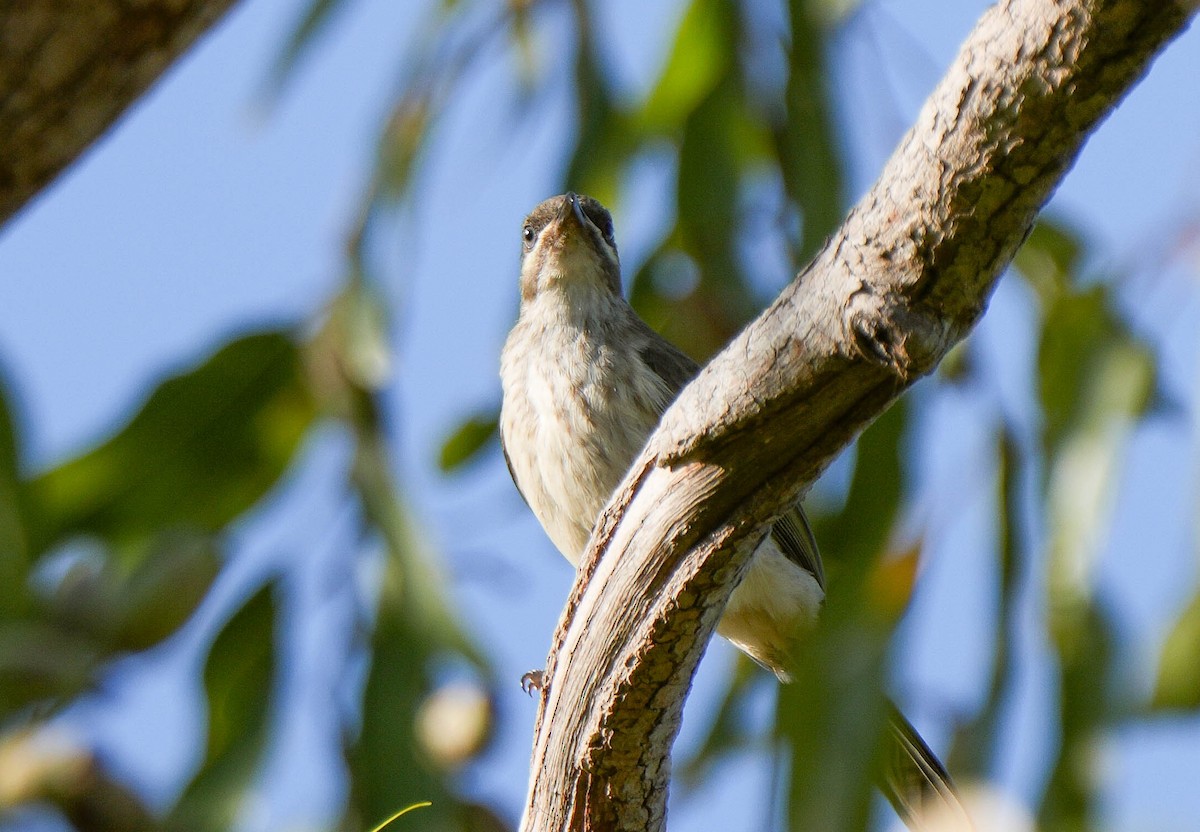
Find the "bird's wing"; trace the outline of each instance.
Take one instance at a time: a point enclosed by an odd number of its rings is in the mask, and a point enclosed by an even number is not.
[[[800,503],[796,503],[794,507],[777,521],[772,529],[772,538],[787,557],[813,575],[821,589],[825,590],[825,578],[822,561],[816,540],[807,517]]]
[[[502,431],[498,432],[500,445],[505,462],[514,486],[528,507],[529,502],[521,490],[520,485],[509,454],[505,445]]]
[[[968,815],[945,768],[914,728],[895,706],[889,702],[888,727],[878,780],[879,787],[905,824],[914,830],[923,828],[923,821],[934,819],[940,824],[954,824],[943,827],[959,830],[973,829]]]
[[[808,520],[799,503],[777,521],[772,530],[772,537],[785,555],[800,567],[811,573],[823,590],[825,585],[824,571],[818,547]],[[649,368],[661,378],[670,392],[669,400],[664,402],[663,409],[677,396],[680,391],[699,371],[699,365],[646,326],[647,337],[639,352],[642,359]]]
[[[639,355],[648,368],[660,378],[669,392],[669,397],[661,409],[665,410],[666,406],[677,397],[682,388],[696,376],[700,368],[698,364],[652,330],[638,318],[638,322],[643,326],[643,342],[639,349]]]

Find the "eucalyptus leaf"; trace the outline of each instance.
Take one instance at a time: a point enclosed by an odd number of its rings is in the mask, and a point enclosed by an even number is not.
[[[8,397],[8,388],[4,376],[0,373],[0,588],[0,622],[19,616],[28,611],[30,600],[26,578],[29,565],[25,510],[25,496],[21,481],[21,452],[17,421]]]
[[[843,215],[843,164],[828,88],[829,74],[826,68],[826,34],[829,30],[818,18],[810,0],[792,0],[789,4],[791,35],[788,78],[786,92],[786,118],[776,137],[779,165],[788,194],[801,208],[803,216],[803,240],[795,255],[798,263],[808,262],[822,243],[836,228]]]
[[[370,643],[371,662],[362,696],[362,715],[359,730],[345,747],[352,785],[344,828],[364,828],[418,798],[432,804],[420,814],[420,828],[429,832],[452,832],[472,828],[467,822],[472,808],[456,796],[449,780],[418,741],[414,716],[432,689],[431,661],[451,657],[436,621],[425,614],[411,601],[421,593],[420,584],[414,585],[411,564],[389,555],[385,564],[380,597]]]
[[[1044,441],[1048,452],[1056,448],[1069,428],[1072,420],[1078,417],[1090,364],[1100,343],[1113,335],[1114,325],[1109,312],[1106,287],[1096,286],[1086,293],[1057,296],[1047,310],[1038,357],[1038,380],[1040,397],[1045,418]]]
[[[827,568],[836,571],[843,564],[857,564],[857,569],[865,570],[887,549],[898,516],[904,485],[902,442],[909,420],[907,399],[899,399],[861,435],[854,446],[856,454],[854,472],[845,503],[835,516],[812,516],[814,530],[824,552]]]
[[[986,776],[1003,737],[1001,727],[1006,701],[1016,682],[1017,663],[1016,659],[1022,610],[1019,590],[1028,567],[1021,542],[1020,481],[1023,461],[1020,446],[1012,432],[1006,426],[997,438],[998,466],[995,513],[998,519],[997,564],[999,575],[997,594],[999,618],[995,631],[995,642],[985,702],[975,718],[957,729],[949,767],[961,776]]]
[[[680,146],[677,192],[678,234],[683,249],[699,269],[699,285],[690,300],[694,308],[679,310],[672,330],[663,334],[688,350],[688,330],[701,321],[727,337],[741,328],[758,310],[758,303],[749,291],[744,269],[736,250],[736,240],[740,227],[738,212],[745,156],[741,153],[737,126],[743,117],[743,101],[736,78],[731,73],[723,79],[687,119]]]
[[[1018,271],[1038,294],[1044,306],[1050,306],[1062,292],[1068,291],[1077,279],[1084,243],[1080,236],[1066,224],[1043,216],[1036,222],[1027,239],[1015,257],[1014,265]]]
[[[164,528],[179,527],[216,532],[253,505],[281,478],[316,413],[302,369],[299,348],[288,332],[274,331],[245,336],[225,346],[198,367],[161,383],[123,430],[97,448],[37,477],[29,486],[40,517],[35,547],[38,551],[77,533],[94,536],[117,544],[143,539]],[[142,551],[139,547],[118,547],[121,552]]]
[[[574,70],[575,90],[578,100],[578,138],[568,165],[566,181],[571,189],[585,193],[611,206],[615,204],[620,174],[635,145],[635,134],[614,101],[607,76],[603,69],[587,4],[575,3],[577,44]]]
[[[1039,814],[1039,830],[1073,830],[1093,828],[1093,809],[1102,784],[1101,736],[1116,714],[1109,677],[1117,637],[1109,615],[1101,605],[1091,600],[1073,602],[1059,597],[1051,599],[1051,633],[1060,661],[1059,717],[1061,737],[1057,755]]]
[[[873,800],[873,773],[877,767],[888,706],[883,692],[888,644],[895,622],[895,610],[879,606],[875,581],[882,559],[887,555],[898,514],[903,483],[902,438],[908,421],[906,402],[902,398],[864,432],[857,442],[855,468],[846,502],[834,518],[815,516],[813,524],[825,556],[829,591],[820,626],[802,641],[796,655],[796,682],[781,689],[776,723],[789,748],[789,818],[793,829],[865,830]]]
[[[806,4],[821,21],[828,25],[842,21],[852,16],[863,4],[863,0],[807,0]]]
[[[136,651],[146,649],[173,635],[192,615],[207,595],[223,564],[223,558],[211,538],[168,532],[155,541],[153,552],[141,562],[133,573],[120,581],[114,604],[120,613],[108,646],[115,651]]]
[[[268,737],[277,668],[276,643],[278,613],[273,582],[260,588],[229,620],[210,646],[203,674],[208,716],[206,745],[202,765],[169,816],[168,827],[195,832],[221,832],[232,828],[255,784],[255,774],[261,764]]]
[[[444,472],[451,472],[459,469],[476,459],[485,448],[489,447],[498,434],[498,413],[493,410],[484,413],[472,415],[463,421],[443,443],[439,457],[439,467]]]
[[[795,665],[798,669],[793,684],[781,686],[776,723],[790,750],[788,815],[791,829],[819,829],[833,832],[866,830],[874,797],[872,773],[877,770],[887,711],[883,690],[889,629],[873,625],[869,610],[863,606],[863,597],[852,584],[843,581],[832,586],[821,625],[798,648]]]
[[[1154,387],[1154,362],[1143,346],[1133,341],[1115,341],[1096,348],[1080,385],[1079,402],[1074,420],[1068,423],[1049,460],[1045,499],[1049,545],[1048,578],[1052,609],[1061,608],[1069,612],[1089,603],[1094,594],[1093,577],[1103,538],[1109,530],[1119,477],[1135,422],[1144,414]]]
[[[125,570],[104,546],[78,541],[53,557],[62,564],[55,570],[62,575],[45,590],[46,597],[40,613],[44,618],[100,644],[106,659],[121,653],[145,649],[172,635],[196,610],[219,571],[223,560],[210,536],[168,532],[142,544],[146,551],[127,558],[133,568]]]
[[[29,705],[39,704],[43,707],[62,704],[88,687],[94,680],[94,671],[103,654],[101,645],[91,638],[50,621],[38,620],[23,620],[0,623],[0,714],[11,714]]]
[[[635,120],[639,127],[648,134],[671,134],[681,128],[685,121],[727,73],[735,53],[729,41],[728,4],[722,0],[692,0],[684,13],[662,73]]]
[[[1151,705],[1154,710],[1189,710],[1200,708],[1200,593],[1197,593],[1176,620],[1163,645]]]
[[[396,104],[389,117],[379,144],[379,160],[377,168],[378,197],[396,200],[406,193],[412,180],[413,173],[423,148],[436,112],[436,105],[431,90],[423,86],[414,86]]]
[[[304,12],[293,28],[276,58],[269,78],[269,93],[273,98],[290,81],[302,56],[312,47],[321,33],[329,24],[335,12],[351,4],[346,0],[311,0]]]

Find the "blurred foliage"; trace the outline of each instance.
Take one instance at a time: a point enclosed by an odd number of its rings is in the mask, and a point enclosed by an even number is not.
[[[813,528],[819,540],[836,541],[837,550],[829,551],[828,594],[821,625],[797,650],[795,684],[781,688],[775,724],[789,754],[788,815],[791,829],[853,830],[866,828],[870,816],[872,792],[871,772],[877,768],[887,711],[883,688],[886,677],[889,636],[907,602],[907,592],[899,605],[877,591],[893,588],[891,582],[872,581],[872,573],[887,568],[889,548],[901,506],[902,468],[901,445],[909,410],[902,400],[896,403],[861,436],[857,444],[858,460],[847,496],[840,512],[820,519]]]
[[[208,640],[202,678],[208,719],[204,755],[178,801],[163,814],[150,813],[87,748],[45,742],[57,713],[94,692],[120,657],[161,644],[193,618],[228,556],[230,531],[285,480],[319,430],[337,430],[354,446],[344,478],[359,521],[346,572],[374,563],[377,579],[362,606],[347,674],[365,669],[341,738],[348,792],[337,829],[369,830],[416,801],[430,801],[412,820],[420,830],[504,830],[508,823],[463,793],[459,772],[488,747],[496,682],[485,657],[459,625],[441,574],[397,483],[384,392],[390,383],[390,313],[377,288],[389,275],[368,256],[375,238],[396,222],[445,111],[488,56],[512,57],[518,117],[533,118],[532,95],[569,71],[574,97],[573,140],[561,164],[564,185],[619,208],[635,163],[666,148],[675,166],[673,217],[631,279],[631,302],[652,325],[701,361],[718,349],[769,300],[764,289],[783,279],[740,245],[758,217],[798,268],[815,253],[847,209],[845,143],[829,92],[840,81],[829,57],[832,40],[858,5],[854,0],[792,0],[778,5],[728,0],[685,0],[657,79],[639,100],[616,89],[593,0],[439,0],[409,41],[394,102],[380,127],[376,169],[348,236],[345,281],[314,327],[258,332],[236,338],[193,368],[161,382],[130,420],[92,450],[43,471],[31,471],[23,456],[21,420],[0,384],[0,759],[27,775],[20,790],[0,791],[0,813],[31,802],[50,803],[78,829],[218,830],[232,828],[257,788],[264,757],[279,726],[280,649],[289,615],[277,575],[259,583]],[[1099,739],[1119,721],[1200,706],[1200,599],[1187,605],[1165,643],[1153,698],[1135,709],[1114,692],[1116,622],[1096,591],[1095,566],[1105,540],[1128,441],[1159,395],[1155,354],[1131,329],[1117,299],[1121,276],[1089,274],[1086,241],[1064,223],[1042,220],[1014,264],[1037,307],[1037,356],[1026,375],[1037,396],[1036,436],[1013,413],[995,415],[995,638],[984,700],[976,713],[957,715],[950,767],[964,779],[994,774],[1006,697],[1014,690],[1023,585],[1045,586],[1045,609],[1038,612],[1059,671],[1057,750],[1039,812],[1044,830],[1092,829],[1100,789]],[[826,555],[830,599],[822,628],[803,645],[798,682],[782,690],[769,739],[749,727],[743,715],[764,676],[740,663],[694,755],[678,765],[684,783],[697,786],[723,761],[749,748],[771,747],[790,829],[865,829],[872,816],[871,770],[884,718],[891,637],[913,593],[924,539],[910,530],[916,494],[905,445],[937,395],[989,388],[968,343],[916,394],[894,405],[856,443],[845,498],[819,500],[810,512]],[[353,4],[345,0],[310,0],[283,43],[266,87],[279,96],[304,56]],[[497,407],[490,405],[448,429],[438,462],[444,471],[459,470],[495,444]],[[547,30],[566,20],[573,48],[547,47]]]
[[[100,683],[111,664],[129,652],[147,649],[175,634],[205,598],[223,560],[223,529],[257,502],[280,478],[317,414],[302,371],[300,346],[288,332],[274,331],[239,337],[197,367],[163,382],[123,429],[93,450],[37,475],[24,471],[17,431],[6,430],[4,488],[14,499],[5,502],[9,533],[0,552],[8,578],[0,627],[0,718],[5,737],[35,735],[55,713]],[[253,757],[266,739],[264,681],[270,681],[274,608],[260,595],[238,615],[212,647],[206,682],[213,699],[208,756],[180,808],[189,828],[226,828],[234,810],[220,813],[216,805],[247,789],[250,758],[240,770],[230,770],[232,756]],[[153,828],[145,809],[109,818],[86,809],[97,801],[115,806],[112,781],[84,749],[40,755],[34,743],[22,763],[46,777],[44,789],[32,778],[31,791],[58,804],[68,818],[84,828]],[[80,760],[82,790],[56,788],[57,768],[45,761]],[[229,771],[220,789],[210,786],[219,767]],[[257,736],[257,749],[246,747]]]
[[[253,776],[259,765],[268,737],[269,717],[276,677],[276,625],[278,609],[272,586],[268,584],[256,592],[231,618],[210,646],[203,676],[208,708],[207,743],[200,769],[172,811],[167,823],[169,828],[218,831],[231,828],[253,788]]]
[[[484,830],[505,828],[483,808],[457,798],[452,786],[454,770],[440,769],[418,742],[414,717],[421,703],[435,692],[434,670],[455,657],[473,671],[472,676],[482,686],[491,686],[486,662],[461,630],[446,600],[445,581],[438,575],[409,514],[395,479],[379,391],[386,380],[387,345],[386,316],[380,301],[358,272],[354,272],[311,345],[310,365],[326,398],[347,421],[357,444],[349,476],[361,504],[364,521],[385,551],[378,597],[372,620],[362,621],[363,648],[370,661],[357,727],[346,726],[345,754],[350,778],[350,797],[341,829],[369,829],[418,796],[433,804],[421,813],[422,830]]]
[[[463,421],[444,442],[439,457],[439,467],[445,472],[451,472],[463,466],[474,458],[491,443],[498,440],[498,413],[493,410],[472,416]]]
[[[105,664],[125,653],[146,648],[171,635],[202,601],[220,566],[220,530],[256,502],[282,474],[316,412],[301,375],[298,345],[284,332],[268,332],[239,338],[197,368],[164,382],[120,432],[94,450],[37,475],[22,471],[20,448],[11,440],[10,523],[17,530],[0,556],[10,577],[0,624],[0,710],[46,716],[96,682]]]
[[[999,613],[994,632],[995,641],[986,696],[982,707],[970,723],[960,726],[953,747],[953,756],[946,761],[949,769],[960,777],[986,777],[1001,739],[1001,721],[1005,702],[1017,668],[1016,657],[1019,635],[1018,592],[1027,578],[1028,566],[1020,541],[1020,476],[1021,450],[1018,440],[1006,425],[996,438],[998,462],[998,473],[995,497],[998,511],[997,548],[999,578],[997,596]]]
[[[1200,709],[1200,673],[1196,672],[1200,664],[1200,594],[1196,594],[1179,617],[1164,644],[1151,706],[1157,709]]]
[[[0,559],[7,579],[0,624],[0,748],[19,748],[8,759],[23,772],[21,790],[0,796],[0,814],[31,800],[52,803],[80,829],[225,830],[235,826],[252,796],[279,717],[273,692],[280,683],[280,628],[286,618],[275,578],[268,581],[237,609],[211,641],[202,673],[208,712],[206,750],[191,782],[167,814],[90,811],[97,800],[112,808],[119,788],[86,748],[46,749],[24,738],[53,733],[51,716],[97,687],[113,663],[129,652],[147,649],[176,633],[205,599],[225,557],[229,529],[285,478],[314,429],[331,421],[351,435],[356,449],[346,476],[361,510],[363,551],[380,551],[383,579],[377,606],[363,617],[360,652],[370,661],[356,728],[346,724],[344,746],[353,785],[342,829],[369,829],[419,795],[434,802],[422,820],[422,829],[505,829],[488,809],[457,798],[451,785],[456,769],[484,748],[490,735],[490,679],[486,663],[460,628],[395,480],[379,393],[388,380],[387,312],[365,281],[352,277],[305,341],[285,329],[239,336],[195,368],[161,382],[127,424],[94,449],[47,471],[27,474],[22,464],[18,425],[7,405],[0,407],[0,487],[4,495]],[[435,670],[457,661],[481,693],[474,738],[466,738],[462,758],[435,764],[416,736],[414,714],[439,688]],[[136,798],[122,790],[123,800],[139,808]],[[59,787],[66,771],[75,788]]]

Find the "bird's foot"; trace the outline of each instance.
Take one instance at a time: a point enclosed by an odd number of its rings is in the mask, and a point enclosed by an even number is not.
[[[520,679],[522,688],[528,695],[532,696],[534,691],[542,692],[544,690],[545,674],[545,670],[533,670],[524,674]]]

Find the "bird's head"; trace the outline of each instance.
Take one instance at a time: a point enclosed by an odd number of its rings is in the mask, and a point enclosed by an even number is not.
[[[521,292],[523,301],[530,301],[545,291],[557,289],[568,291],[592,288],[607,290],[621,295],[620,268],[611,215],[597,200],[569,192],[543,201],[526,218],[522,229]]]

